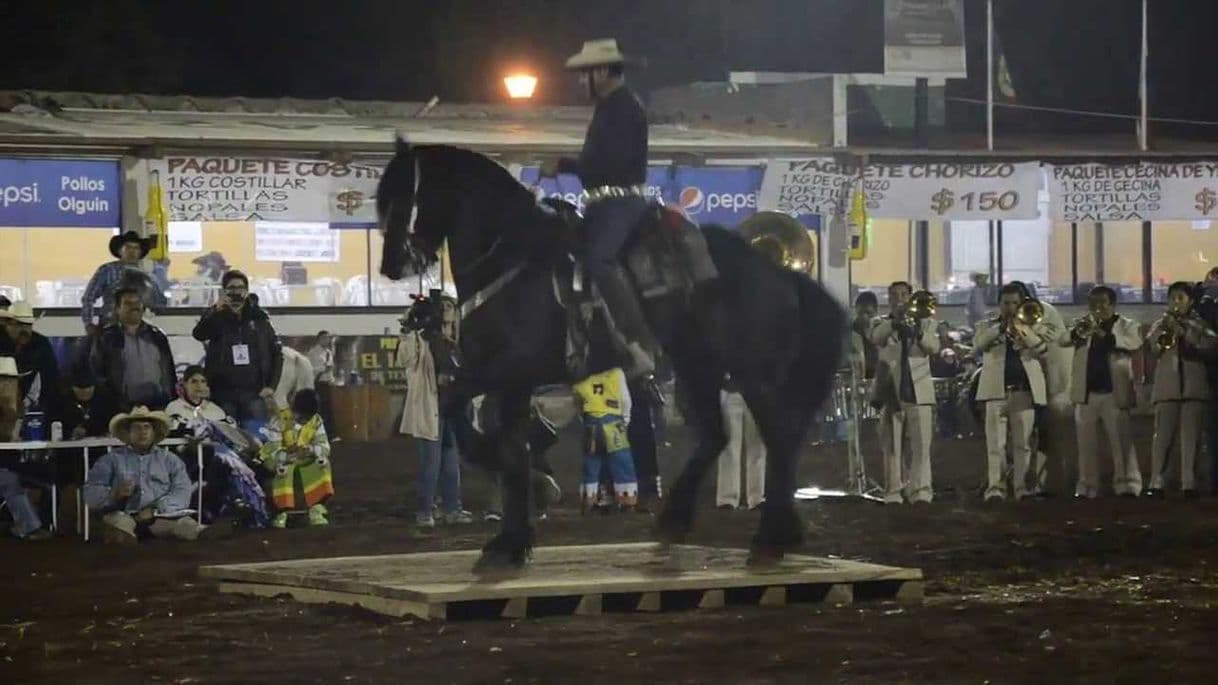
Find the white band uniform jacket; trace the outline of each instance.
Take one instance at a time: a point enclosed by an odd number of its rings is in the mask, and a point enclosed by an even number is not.
[[[908,346],[908,364],[906,369],[901,363],[901,343],[898,330],[890,316],[877,317],[872,323],[870,334],[871,341],[879,348],[878,365],[887,366],[898,398],[905,373],[910,373],[916,405],[934,405],[936,401],[935,390],[930,367],[930,357],[938,353],[940,348],[936,319],[928,318],[921,321],[921,336],[916,340],[911,340]],[[882,382],[881,374],[877,372],[876,383]],[[884,390],[876,387],[872,395]]]
[[[974,344],[984,352],[976,400],[985,401],[1005,399],[1007,392],[1005,381],[1007,342],[1004,323],[991,319],[979,323],[974,338]],[[1042,406],[1047,403],[1047,392],[1046,379],[1041,360],[1047,351],[1054,334],[1043,324],[1038,323],[1028,331],[1026,340],[1027,346],[1018,351],[1028,382],[1028,387],[1035,405]]]
[[[1130,409],[1136,406],[1132,368],[1132,354],[1142,348],[1143,342],[1138,322],[1126,317],[1117,315],[1111,330],[1115,340],[1114,350],[1109,359],[1114,400],[1118,409]],[[1058,342],[1064,347],[1075,346],[1072,372],[1071,399],[1075,404],[1084,404],[1088,403],[1087,370],[1090,344],[1089,340],[1076,347],[1071,336],[1071,329],[1066,329]]]
[[[1158,319],[1149,332],[1146,345],[1157,360],[1151,402],[1192,400],[1209,401],[1210,389],[1204,360],[1186,358],[1180,363],[1180,342],[1171,350],[1164,350],[1159,343],[1163,319]],[[1218,337],[1200,318],[1192,317],[1185,320],[1183,342],[1204,355],[1211,355],[1218,347]]]

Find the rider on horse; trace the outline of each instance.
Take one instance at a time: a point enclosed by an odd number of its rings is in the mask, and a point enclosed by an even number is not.
[[[639,376],[653,372],[659,347],[645,319],[640,303],[624,268],[619,261],[619,255],[649,206],[645,191],[648,157],[648,127],[646,113],[638,97],[625,83],[624,69],[633,62],[620,52],[615,39],[587,41],[581,51],[567,60],[566,69],[578,72],[595,104],[594,112],[580,156],[576,159],[564,158],[543,167],[543,175],[566,173],[578,175],[585,191],[583,266],[596,286],[609,312],[613,327],[622,336],[631,359],[628,376]]]

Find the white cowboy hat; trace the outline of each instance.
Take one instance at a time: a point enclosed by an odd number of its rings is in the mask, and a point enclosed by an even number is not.
[[[7,310],[0,310],[0,319],[11,318],[22,324],[33,325],[36,320],[32,307],[27,301],[18,301],[13,303]]]
[[[621,52],[616,39],[599,39],[587,41],[583,44],[580,52],[568,58],[564,67],[569,70],[579,70],[618,65],[642,65],[642,61],[625,55]]]
[[[129,425],[135,421],[146,421],[152,424],[154,431],[154,444],[158,443],[168,435],[170,427],[170,421],[168,415],[161,411],[151,411],[145,406],[136,406],[128,413],[121,413],[113,417],[109,424],[109,430],[112,436],[124,443],[129,443]]]
[[[11,357],[0,357],[0,377],[12,377],[16,378],[20,376],[15,358]]]

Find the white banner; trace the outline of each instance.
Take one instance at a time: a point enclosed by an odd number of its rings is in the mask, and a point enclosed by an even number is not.
[[[260,262],[338,262],[340,255],[339,251],[341,232],[331,229],[328,223],[255,222],[256,260]]]
[[[1038,216],[1037,194],[1040,184],[1039,163],[933,161],[929,162],[896,164],[870,163],[861,171],[869,216],[873,217],[918,220],[1000,220],[1033,219]],[[843,165],[830,158],[771,160],[767,165],[758,200],[758,209],[779,211],[795,215],[817,214],[830,217],[847,206],[843,195],[853,189],[860,174],[857,166]]]
[[[324,221],[337,223],[374,224],[376,220],[374,198],[381,171],[378,167],[358,163],[344,164],[326,161],[274,158],[201,157],[170,157],[149,161],[149,171],[159,171],[170,221]]]
[[[172,221],[167,224],[169,252],[174,253],[190,253],[203,251],[202,226],[201,222],[184,222]]]
[[[966,76],[966,62],[963,0],[938,0],[932,3],[921,0],[884,0],[885,50],[885,74],[905,74],[917,76],[934,75],[961,78]]]
[[[1068,222],[1135,221],[1152,220],[1185,220],[1200,221],[1218,218],[1218,161],[1179,163],[1158,163],[1046,165],[1051,201],[1051,213],[1054,220]]]

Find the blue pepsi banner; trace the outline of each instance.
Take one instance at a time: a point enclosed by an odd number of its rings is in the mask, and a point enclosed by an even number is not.
[[[118,161],[30,159],[0,158],[0,226],[15,227],[86,227],[115,228],[121,225],[120,206],[121,187]]]
[[[653,166],[648,171],[646,192],[649,197],[661,198],[665,204],[679,207],[696,223],[715,223],[727,226],[735,226],[756,213],[758,195],[764,174],[763,167],[687,167]],[[523,167],[520,176],[521,182],[537,189],[539,197],[560,197],[582,208],[582,186],[576,176],[560,175],[556,178],[539,179],[539,167]],[[807,217],[805,222],[811,228],[816,228],[816,217]]]

